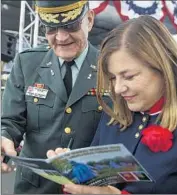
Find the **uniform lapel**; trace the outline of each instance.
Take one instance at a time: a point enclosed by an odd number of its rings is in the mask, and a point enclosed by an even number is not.
[[[66,103],[67,101],[67,95],[62,78],[61,73],[59,66],[59,61],[57,57],[54,53],[52,49],[51,48],[48,52],[40,65],[40,66],[37,70],[38,74],[41,76],[41,80],[55,93],[57,94],[60,99]]]
[[[68,107],[75,103],[77,101],[82,97],[87,94],[87,93],[91,88],[95,88],[96,86],[96,72],[93,68],[93,64],[95,66],[97,62],[98,51],[90,44],[89,47],[88,53],[79,73],[77,79],[73,88],[69,99],[67,103],[66,107]]]

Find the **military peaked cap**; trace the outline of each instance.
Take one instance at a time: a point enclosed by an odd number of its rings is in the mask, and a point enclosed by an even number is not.
[[[88,10],[88,0],[59,0],[55,1],[51,0],[46,1],[36,0],[35,3],[35,8],[38,14],[41,21],[44,25],[56,27],[63,26],[74,23],[80,19],[82,19],[85,14]]]

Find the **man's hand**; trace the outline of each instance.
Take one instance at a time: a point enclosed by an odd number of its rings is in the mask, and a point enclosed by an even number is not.
[[[64,185],[63,191],[68,193],[75,194],[121,194],[121,191],[118,189],[112,186],[105,186],[101,187],[95,186],[88,186],[72,184],[68,184]]]
[[[1,137],[1,152],[3,152],[7,154],[12,156],[16,156],[17,155],[17,151],[16,153],[13,141],[10,140],[4,137]],[[14,168],[10,166],[5,163],[3,163],[4,156],[1,155],[1,169],[2,173],[7,173],[12,171],[13,169]]]
[[[64,153],[70,150],[69,148],[57,148],[54,150],[48,150],[46,156],[47,154],[48,159],[49,158],[56,156],[56,155]]]

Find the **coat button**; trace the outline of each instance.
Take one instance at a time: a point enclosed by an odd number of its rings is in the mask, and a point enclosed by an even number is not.
[[[66,110],[66,113],[70,114],[71,112],[72,114],[72,110],[69,106]]]
[[[145,127],[143,125],[139,125],[138,129],[141,130]]]
[[[38,98],[34,98],[33,100],[36,104],[39,100]]]
[[[66,127],[64,131],[65,131],[66,134],[70,134],[71,132],[71,128],[67,127]]]
[[[102,106],[98,106],[98,110],[101,111],[103,110]]]
[[[138,132],[135,134],[135,138],[138,138],[140,135]]]
[[[143,117],[142,120],[144,122],[146,122],[147,118],[145,117]]]

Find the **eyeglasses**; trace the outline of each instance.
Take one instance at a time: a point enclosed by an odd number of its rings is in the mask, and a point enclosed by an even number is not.
[[[82,20],[81,20],[74,22],[74,23],[58,27],[46,26],[45,27],[45,33],[48,34],[55,34],[57,33],[59,29],[61,29],[70,33],[79,31],[81,28]]]

